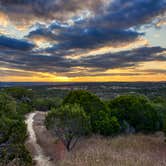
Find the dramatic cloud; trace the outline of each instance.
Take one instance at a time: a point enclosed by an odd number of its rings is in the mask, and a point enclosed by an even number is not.
[[[75,16],[75,15],[79,15],[80,12],[87,11],[95,12],[101,10],[105,4],[104,1],[106,0],[88,0],[84,1],[78,0],[67,0],[69,1],[63,0],[0,0],[1,6],[1,10],[2,10],[12,18],[12,20],[17,22],[18,20],[22,22],[32,20],[32,18],[36,20],[38,19],[43,20],[50,20],[54,19],[65,20]]]
[[[137,38],[143,34],[135,32],[134,31],[124,30],[119,30],[99,29],[95,28],[91,29],[81,29],[69,28],[68,30],[64,31],[57,35],[56,39],[59,43],[54,45],[53,47],[48,50],[59,50],[68,49],[66,50],[75,49],[90,49],[105,46],[103,45],[110,44],[115,45],[115,46],[121,43],[126,43],[131,42],[137,39]]]
[[[135,66],[141,62],[156,61],[166,61],[166,57],[164,53],[166,49],[159,47],[153,47],[145,48],[147,47],[144,48],[136,49],[129,51],[124,51],[117,53],[113,53],[95,56],[91,56],[84,58],[82,58],[77,60],[65,59],[63,56],[55,55],[50,56],[44,55],[39,54],[41,53],[27,52],[28,53],[15,51],[16,52],[10,51],[4,51],[0,53],[0,65],[3,67],[22,69],[24,70],[33,71],[45,72],[56,73],[68,72],[73,70],[73,68],[78,67],[91,68],[91,72],[94,67],[93,72],[97,71],[100,72],[104,71],[108,69],[120,68],[129,67]]]
[[[1,35],[0,38],[0,47],[5,48],[11,49],[22,50],[28,50],[32,49],[35,45],[32,43],[25,40],[20,40],[13,38],[11,38],[4,36]]]
[[[107,45],[118,46],[116,45],[123,44],[127,44],[135,41],[140,39],[141,36],[143,36],[143,33],[140,33],[134,30],[126,29],[115,29],[100,27],[93,27],[83,26],[84,24],[84,20],[81,25],[75,24],[72,26],[68,25],[70,24],[66,24],[55,22],[54,22],[48,26],[40,24],[35,25],[35,29],[31,31],[27,37],[31,39],[38,37],[42,37],[53,43],[55,42],[51,48],[47,49],[48,52],[65,50],[80,49],[93,49]]]
[[[165,25],[166,11],[166,0],[88,0],[84,1],[78,0],[7,0],[0,0],[0,67],[11,69],[18,69],[22,71],[17,71],[19,76],[23,76],[23,71],[40,72],[46,72],[52,74],[57,74],[60,76],[74,77],[83,76],[106,76],[117,75],[112,73],[104,73],[111,69],[137,68],[140,63],[157,61],[166,62],[166,49],[157,43],[162,38],[156,39],[153,45],[150,41],[160,27]],[[130,75],[140,75],[143,73],[164,73],[162,65],[161,68],[155,69],[150,71],[142,69],[142,72],[128,73],[130,72],[116,74],[121,76]],[[151,32],[150,40],[146,35],[151,26],[156,30]],[[11,72],[12,71],[3,71],[3,77]],[[119,48],[125,47],[124,50]],[[142,42],[144,44],[137,45]]]
[[[50,20],[55,19],[68,19],[73,16],[77,16],[82,11],[89,11],[94,14],[94,18],[93,22],[99,25],[101,20],[106,20],[104,25],[108,24],[114,27],[120,26],[127,27],[144,23],[147,23],[152,20],[152,18],[165,12],[166,3],[165,0],[132,0],[134,1],[128,0],[88,0],[84,1],[78,0],[67,0],[69,1],[63,0],[0,0],[1,6],[1,10],[8,14],[12,19],[16,21],[18,19],[25,20],[25,18],[32,19],[33,16],[37,18],[46,18]]]
[[[61,23],[62,22],[54,22],[48,26],[43,25],[39,24],[37,25],[35,30],[33,30],[29,33],[28,37],[32,38],[36,36],[41,36],[49,38],[51,40],[55,40],[56,44],[51,48],[50,47],[48,51],[52,50],[57,51],[67,49],[67,50],[74,49],[92,49],[106,45],[111,45],[115,46],[121,44],[133,42],[139,39],[143,34],[138,32],[134,27],[152,23],[153,19],[157,16],[165,14],[166,8],[166,1],[164,0],[157,1],[151,0],[144,1],[142,0],[136,0],[132,1],[126,0],[119,0],[115,1],[111,1],[109,5],[105,9],[102,13],[96,13],[95,17],[86,18],[88,19],[73,20],[73,25]]]
[[[137,49],[136,49],[129,51],[124,51],[112,54],[113,53],[110,53],[102,55],[85,57],[80,60],[80,64],[82,64],[82,66],[88,67],[92,67],[104,69],[118,68],[135,66],[136,65],[141,62],[154,61],[166,61],[166,57],[165,53],[166,49],[159,47],[145,47]],[[159,56],[157,55],[160,54]]]
[[[102,26],[106,26],[112,28],[120,28],[118,27],[125,28],[129,28],[135,26],[139,26],[145,24],[151,23],[156,16],[164,15],[166,11],[166,1],[164,0],[132,0],[134,1],[128,0],[115,0],[111,2],[104,15],[98,15],[91,21],[93,22],[93,26],[99,25],[102,20],[103,24],[100,25]]]

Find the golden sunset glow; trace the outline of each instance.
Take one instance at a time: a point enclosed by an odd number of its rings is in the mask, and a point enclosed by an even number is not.
[[[9,26],[9,20],[8,16],[1,12],[0,13],[0,25],[6,27],[8,24]]]
[[[53,42],[49,40],[49,39],[41,37],[42,36],[38,36],[34,38],[32,38],[32,41],[40,48],[46,48],[50,46],[52,45],[49,43]]]

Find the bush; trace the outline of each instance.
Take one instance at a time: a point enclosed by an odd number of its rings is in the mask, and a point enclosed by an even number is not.
[[[72,104],[76,103],[83,107],[88,116],[90,116],[90,119],[92,128],[92,132],[100,134],[109,135],[113,135],[119,132],[119,124],[115,116],[113,119],[116,120],[113,122],[112,118],[109,112],[109,110],[106,106],[100,99],[100,98],[95,95],[90,93],[90,92],[82,90],[78,90],[76,91],[71,91],[65,98],[63,102],[63,104]],[[112,123],[116,122],[115,123],[115,124]]]
[[[52,109],[50,108],[56,108],[60,106],[62,102],[63,101],[59,98],[36,98],[38,99],[34,100],[34,106],[36,110],[43,111],[47,111]]]
[[[114,117],[110,116],[110,114],[106,112],[102,111],[97,111],[99,112],[94,112],[90,114],[91,117],[92,131],[95,133],[101,134],[107,136],[113,135],[117,134],[120,130],[120,126],[118,121],[116,117]]]
[[[27,103],[22,102],[18,102],[20,103],[17,103],[17,105],[16,109],[18,114],[24,116],[24,115],[33,111],[33,109],[32,105]]]
[[[6,94],[0,94],[0,163],[3,163],[3,165],[7,165],[11,161],[18,159],[18,164],[16,165],[26,165],[30,166],[32,164],[32,160],[31,157],[27,151],[24,146],[24,142],[27,135],[26,130],[26,126],[24,122],[23,115],[25,113],[30,110],[25,108],[25,104],[18,102],[17,102],[11,97]]]
[[[5,116],[9,116],[7,117],[12,116],[15,114],[16,114],[16,103],[13,98],[12,98],[6,94],[0,94],[0,117],[4,115]]]
[[[78,90],[74,91],[71,91],[64,99],[63,104],[73,104],[77,103],[78,104],[84,108],[85,112],[89,114],[94,111],[97,112],[97,111],[101,111],[101,110],[105,112],[107,111],[105,104],[95,95],[90,93],[90,92],[82,90]]]
[[[109,106],[112,111],[112,115],[117,117],[121,124],[122,125],[124,121],[126,122],[138,132],[141,131],[148,132],[152,132],[157,131],[162,129],[163,125],[163,112],[161,112],[159,107],[151,102],[150,101],[147,97],[140,95],[123,95],[125,96],[120,96],[110,101]]]
[[[9,145],[1,147],[0,152],[0,166],[2,163],[2,166],[10,165],[13,166],[31,166],[32,164],[32,159],[30,153],[28,152],[23,144],[9,144]]]
[[[7,94],[11,96],[17,100],[20,100],[25,102],[26,100],[28,102],[29,100],[30,102],[33,97],[33,93],[32,90],[26,89],[28,88],[18,87],[10,87],[12,88],[7,88],[4,90]]]
[[[72,105],[71,105],[67,104],[69,105],[64,105],[56,109],[54,109],[47,115],[46,120],[46,124],[47,128],[51,130],[57,136],[62,140],[68,151],[69,150],[70,151],[74,146],[79,138],[80,137],[89,133],[90,131],[91,125],[90,127],[90,122],[89,118],[84,111],[83,108],[76,104]]]

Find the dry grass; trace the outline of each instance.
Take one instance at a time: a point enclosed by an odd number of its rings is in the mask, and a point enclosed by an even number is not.
[[[66,155],[65,159],[56,165],[59,166],[166,166],[166,144],[164,141],[164,136],[161,134],[151,136],[147,136],[139,134],[137,135],[125,136],[121,136],[114,138],[103,138],[98,136],[94,136],[88,139],[81,140],[74,150]]]

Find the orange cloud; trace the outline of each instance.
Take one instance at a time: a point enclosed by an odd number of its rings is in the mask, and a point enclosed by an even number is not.
[[[10,22],[8,16],[2,12],[0,12],[0,26],[4,27],[8,26],[9,22]]]
[[[26,82],[24,81],[29,82],[62,82],[69,81],[68,78],[69,77],[62,76],[58,76],[55,74],[53,74],[45,72],[38,72],[28,71],[17,69],[1,68],[0,69],[1,74],[0,72],[1,81],[8,82],[12,81],[17,82]],[[5,75],[2,75],[3,71],[9,71],[9,74]],[[20,75],[19,76],[19,71],[22,74]],[[10,73],[11,71],[11,75]]]
[[[155,25],[158,27],[165,26],[166,24],[166,20],[162,20],[160,21]]]
[[[56,42],[51,41],[49,38],[41,36],[36,36],[30,39],[39,47],[37,48],[46,48],[51,46],[53,42],[54,43]]]

